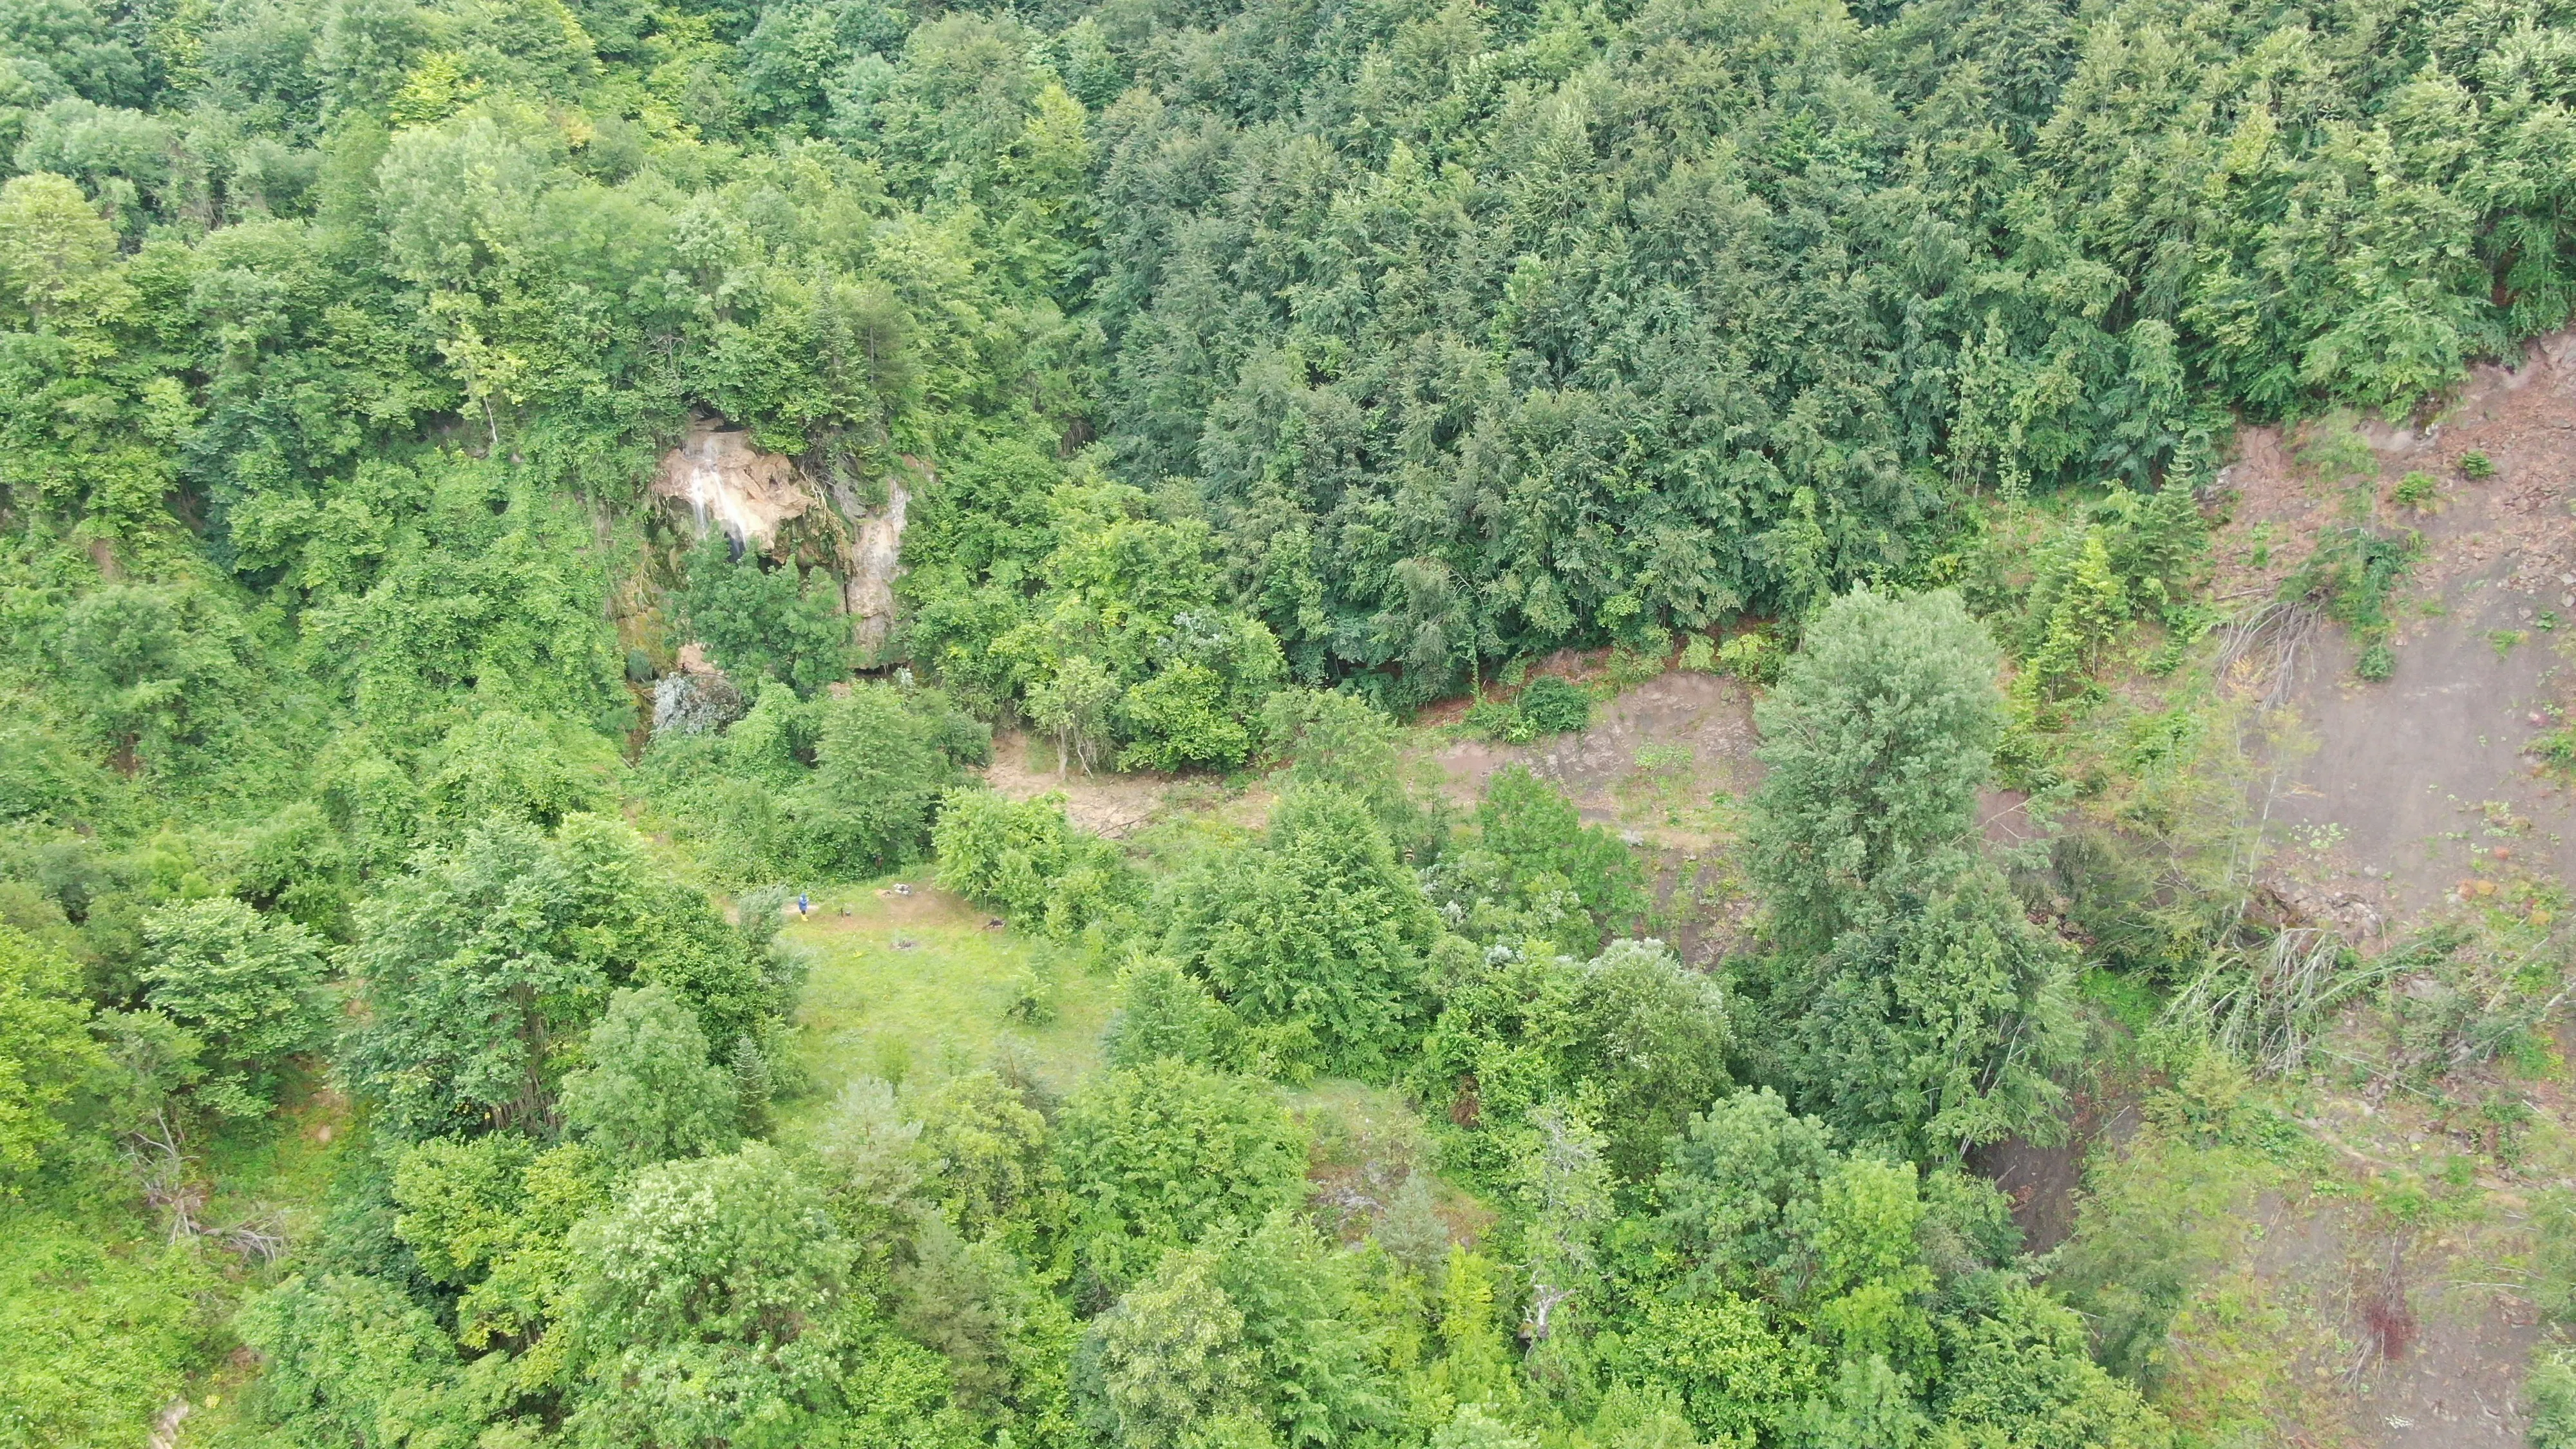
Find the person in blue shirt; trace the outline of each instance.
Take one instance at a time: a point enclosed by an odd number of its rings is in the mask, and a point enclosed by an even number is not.
[[[800,892],[797,901],[800,918],[810,914],[810,902],[806,893]]]

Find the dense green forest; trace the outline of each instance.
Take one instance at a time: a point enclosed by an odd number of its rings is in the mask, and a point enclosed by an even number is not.
[[[1020,10],[796,0],[0,0],[0,817],[0,1444],[327,1446],[1130,1446],[1134,1449],[2057,1449],[2280,1442],[2164,1403],[2191,1269],[2154,1193],[2238,1162],[2321,1176],[2258,1084],[2300,1078],[2334,995],[2267,997],[2287,931],[2245,906],[2241,731],[2206,578],[2217,466],[2238,423],[2408,413],[2576,308],[2576,14],[2545,0],[2186,5],[2167,0],[1039,0]],[[1034,1031],[1086,994],[1114,1006],[1070,1072],[1013,1053],[851,1062],[798,1019],[817,958],[800,894],[847,905],[893,879],[974,904],[1020,961],[1005,1015]],[[1457,804],[1423,779],[1428,738],[1546,739],[1665,668],[1728,674],[1759,695],[1763,783],[1688,873],[1512,768]],[[908,503],[890,635],[853,635],[844,556],[816,532],[700,537],[651,487],[674,444],[719,421],[859,513]],[[2496,1061],[2551,1071],[2549,910],[2402,946],[2450,995],[2397,997],[2392,1082]],[[1977,1151],[2067,1141],[2082,1095],[2149,1082],[2144,1143],[2065,1249],[2033,1255]],[[1060,775],[1178,771],[1266,807],[1113,841],[978,781],[997,734],[1038,739]],[[2359,631],[2365,678],[2390,672],[2387,602],[2414,545],[2365,521],[2324,540],[2281,599]],[[2576,1445],[2576,1356],[2544,1348],[2531,1379],[2540,1443]],[[1977,801],[1999,783],[2063,813],[2056,836],[1989,848]],[[1726,950],[1702,950],[1691,882],[1726,878],[1754,910]],[[2548,1313],[2576,1313],[2567,1253],[2537,1267]],[[1380,1110],[1407,1124],[1391,1158],[1351,1146]]]

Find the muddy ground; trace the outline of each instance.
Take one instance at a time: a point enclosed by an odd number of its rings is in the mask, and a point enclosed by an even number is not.
[[[2220,484],[2233,495],[2232,518],[2219,535],[2220,595],[2244,602],[2266,597],[2303,557],[2307,543],[2366,508],[2379,527],[2418,529],[2425,545],[2395,610],[2395,672],[2382,683],[2357,678],[2355,641],[2329,626],[2301,657],[2288,695],[2306,750],[2271,809],[2293,854],[2284,862],[2313,896],[2365,901],[2384,922],[2400,923],[2457,896],[2464,881],[2539,867],[2561,881],[2576,874],[2576,798],[2529,753],[2534,740],[2562,723],[2569,678],[2565,650],[2576,642],[2576,333],[2536,343],[2519,370],[2482,367],[2436,420],[2419,430],[2364,426],[2370,470],[2348,478],[2316,465],[2318,428],[2286,440],[2277,429],[2246,429]],[[2397,508],[2389,496],[2410,472],[2427,473],[2441,485],[2436,512]],[[2460,465],[2473,452],[2492,461],[2494,476],[2472,480]]]

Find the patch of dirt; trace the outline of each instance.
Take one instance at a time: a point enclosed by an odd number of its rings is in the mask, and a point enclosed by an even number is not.
[[[1732,677],[1674,670],[1641,683],[1596,709],[1586,730],[1520,745],[1461,739],[1436,751],[1444,793],[1460,806],[1472,807],[1492,773],[1516,763],[1555,785],[1574,801],[1585,822],[1622,827],[1635,844],[1654,844],[1685,850],[1704,849],[1732,836],[1723,805],[1742,800],[1760,780],[1750,690]]]
[[[1255,789],[1229,795],[1203,777],[1187,777],[1148,772],[1084,772],[1076,767],[1059,779],[1053,743],[1012,731],[995,736],[992,762],[980,772],[988,785],[1009,799],[1023,801],[1049,794],[1064,795],[1067,818],[1080,828],[1107,839],[1123,839],[1146,826],[1179,813],[1203,813],[1212,808],[1229,823],[1256,830],[1265,824],[1275,797],[1269,790]]]
[[[2273,1203],[2266,1212],[2266,1240],[2255,1269],[2267,1277],[2297,1286],[2337,1330],[2350,1355],[2345,1362],[2315,1367],[2338,1372],[2346,1391],[2354,1442],[2400,1449],[2522,1445],[2527,1425],[2518,1389],[2540,1329],[2529,1305],[2491,1284],[2457,1281],[2489,1254],[2460,1251],[2462,1245],[2381,1222],[2350,1206],[2310,1203],[2295,1208]]]
[[[2124,1100],[2109,1107],[2085,1097],[2076,1102],[2065,1143],[2043,1147],[2019,1136],[1970,1150],[1967,1161],[1970,1170],[1989,1179],[2006,1196],[2028,1252],[2043,1254],[2054,1250],[2072,1236],[2076,1223],[2086,1163],[2096,1142],[2123,1142],[2138,1124],[2134,1101]]]
[[[2535,737],[2558,724],[2567,668],[2560,652],[2576,629],[2576,332],[2535,342],[2519,368],[2479,367],[2440,421],[2419,430],[2372,425],[2360,428],[2377,468],[2371,501],[2379,526],[2418,528],[2425,543],[2397,612],[2395,674],[2379,684],[2356,678],[2354,642],[2340,629],[2324,630],[2288,697],[2312,746],[2272,813],[2294,842],[2285,897],[2305,914],[2350,931],[2365,921],[2399,922],[2437,907],[2478,872],[2491,872],[2498,843],[2526,866],[2576,875],[2576,800],[2525,753]],[[2241,604],[2270,595],[2300,562],[2304,543],[2352,516],[2357,497],[2302,465],[2278,429],[2245,429],[2222,483],[2236,493],[2233,518],[2219,536],[2220,598]],[[2388,503],[2389,485],[2413,470],[2439,478],[2444,502],[2437,514],[2409,515]],[[2483,452],[2497,472],[2481,482],[2460,472],[2461,457]]]

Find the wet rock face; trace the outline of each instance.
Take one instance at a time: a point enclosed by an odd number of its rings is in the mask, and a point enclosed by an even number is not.
[[[819,487],[805,476],[792,457],[756,448],[749,433],[702,417],[663,459],[650,491],[686,519],[700,539],[719,529],[744,550],[776,552],[783,527],[801,522],[792,538],[828,540],[830,558],[800,560],[828,566],[840,581],[843,612],[851,618],[853,640],[871,658],[883,648],[894,621],[893,582],[900,568],[900,547],[914,480],[899,476],[886,480],[884,503],[871,505],[847,487]]]
[[[804,515],[816,502],[788,456],[757,450],[746,431],[722,428],[700,420],[678,446],[666,454],[653,485],[654,494],[686,507],[700,536],[717,527],[746,548],[767,548],[774,539],[781,524]]]
[[[852,527],[841,546],[844,611],[853,619],[853,640],[873,659],[883,649],[895,618],[895,602],[892,586],[900,567],[900,547],[910,495],[901,478],[888,480],[886,504],[850,520]]]
[[[746,706],[738,689],[719,671],[681,671],[664,677],[656,684],[652,727],[654,735],[707,733],[721,728],[744,714]]]

